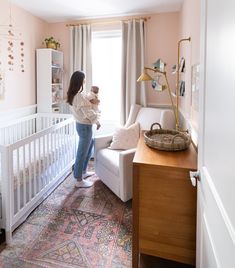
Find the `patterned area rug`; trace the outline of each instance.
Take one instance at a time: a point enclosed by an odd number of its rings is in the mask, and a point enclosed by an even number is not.
[[[78,189],[74,187],[74,181],[69,177],[43,202],[13,234],[13,242],[12,246],[3,247],[0,254],[0,267],[28,267],[33,268],[46,267],[69,268],[77,267],[106,268],[126,268],[131,267],[131,236],[132,232],[131,223],[132,219],[131,202],[123,203],[94,175],[91,178],[95,183],[93,187],[86,189]]]

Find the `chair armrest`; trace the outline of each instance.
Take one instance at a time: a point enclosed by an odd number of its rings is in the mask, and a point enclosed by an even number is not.
[[[133,166],[133,160],[136,150],[136,148],[132,149],[130,149],[120,152],[119,157],[119,162],[120,182],[120,196],[121,200],[125,202],[132,198],[132,186]]]
[[[121,152],[120,153],[120,159],[129,158],[129,157],[133,157],[136,151],[136,148],[131,148],[133,149],[128,149]]]
[[[109,147],[112,140],[113,135],[112,137],[112,135],[109,135],[105,136],[96,136],[94,139],[94,147],[95,151],[97,151],[101,149]]]

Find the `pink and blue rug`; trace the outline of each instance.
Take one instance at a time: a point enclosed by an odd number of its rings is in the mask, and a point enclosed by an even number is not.
[[[13,244],[2,249],[0,255],[0,267],[4,267],[8,268],[19,267],[39,268],[43,267],[72,268],[86,267],[93,268],[126,268],[131,267],[131,257],[132,215],[130,202],[124,203],[119,199],[94,175],[91,179],[95,182],[93,187],[86,189],[78,189],[74,187],[74,181],[69,177],[44,201],[14,233],[13,238]]]

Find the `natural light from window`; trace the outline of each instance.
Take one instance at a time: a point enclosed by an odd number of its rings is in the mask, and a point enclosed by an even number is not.
[[[100,121],[114,121],[118,123],[120,122],[121,80],[121,30],[115,30],[113,31],[101,31],[93,32],[92,37],[92,75],[93,79],[92,84],[98,86],[100,89],[99,93],[100,103],[99,109],[101,110],[101,117]]]

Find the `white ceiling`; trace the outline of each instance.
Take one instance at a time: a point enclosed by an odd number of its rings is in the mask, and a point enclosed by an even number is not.
[[[181,7],[183,0],[11,0],[12,3],[28,11],[34,15],[46,21],[51,22],[56,22],[67,21],[96,18],[104,18],[120,16],[142,15],[165,12],[172,12],[179,11]]]

